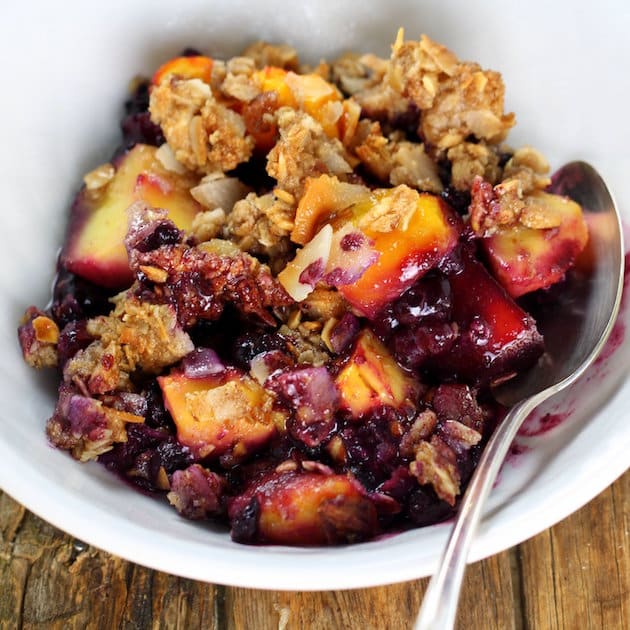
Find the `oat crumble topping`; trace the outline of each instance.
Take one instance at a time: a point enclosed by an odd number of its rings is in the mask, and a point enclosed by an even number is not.
[[[277,114],[277,121],[280,137],[273,149],[269,152],[267,160],[267,173],[277,181],[280,188],[299,198],[301,196],[306,178],[322,174],[341,175],[352,173],[353,170],[349,163],[350,159],[339,139],[328,137],[319,123],[309,115],[289,108],[281,108]]]
[[[245,125],[239,115],[219,102],[213,95],[209,86],[198,79],[182,80],[174,77],[163,81],[152,90],[150,109],[153,121],[160,126],[178,161],[191,170],[202,173],[208,173],[216,170],[227,171],[248,160],[252,153],[253,141],[246,133]]]

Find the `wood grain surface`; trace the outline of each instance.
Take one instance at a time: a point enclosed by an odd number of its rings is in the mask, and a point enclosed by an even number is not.
[[[49,525],[0,492],[0,628],[76,629],[143,628],[292,630],[303,629],[410,629],[420,604],[427,579],[370,589],[308,593],[252,590],[201,583],[146,569],[88,546]],[[626,630],[630,628],[630,471],[588,505],[553,528],[514,548],[468,567],[456,627],[463,629],[585,629]]]

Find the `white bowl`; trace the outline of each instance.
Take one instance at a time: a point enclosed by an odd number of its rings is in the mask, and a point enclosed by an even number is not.
[[[201,1],[110,0],[105,3],[35,1],[4,4],[0,11],[0,50],[3,61],[1,112],[4,234],[1,282],[5,310],[1,323],[1,348],[0,487],[50,523],[91,544],[143,565],[183,576],[225,584],[276,589],[337,589],[390,583],[428,575],[435,566],[449,526],[438,525],[355,546],[326,549],[238,546],[227,534],[183,520],[168,506],[133,491],[97,464],[81,465],[47,445],[43,427],[54,405],[53,379],[25,367],[16,340],[16,325],[26,306],[47,304],[56,254],[64,233],[67,208],[84,172],[108,159],[118,139],[118,120],[130,77],[148,72],[189,44],[217,56],[233,55],[246,43],[259,38],[293,43],[309,61],[350,49],[386,54],[400,24],[411,38],[424,32],[453,49],[461,58],[472,59],[502,72],[507,86],[507,109],[516,111],[519,123],[509,138],[512,144],[530,143],[545,152],[555,167],[576,157],[593,162],[609,182],[623,211],[630,214],[630,194],[627,113],[630,85],[624,78],[630,65],[630,13],[615,2],[572,2],[570,11],[550,2],[422,2],[391,0],[381,2]],[[628,468],[630,448],[630,342],[622,337],[629,318],[626,310],[617,331],[617,349],[574,389],[547,407],[572,412],[568,420],[541,436],[520,439],[526,452],[510,460],[503,471],[472,553],[472,561],[496,553],[533,535],[570,514],[602,490]]]

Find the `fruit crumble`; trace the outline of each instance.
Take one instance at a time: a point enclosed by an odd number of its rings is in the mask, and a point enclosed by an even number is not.
[[[544,350],[544,341],[520,297],[537,293],[562,280],[589,238],[581,207],[549,191],[549,165],[539,152],[529,147],[513,150],[503,143],[516,118],[504,110],[504,86],[500,74],[465,61],[428,37],[405,42],[400,31],[389,58],[352,54],[308,68],[292,47],[258,42],[227,62],[189,50],[162,65],[149,80],[135,80],[121,125],[123,140],[111,161],[86,174],[72,207],[49,308],[29,307],[18,332],[24,358],[32,367],[56,369],[60,375],[59,396],[46,430],[51,443],[81,461],[96,460],[141,490],[163,496],[183,517],[223,523],[237,542],[256,544],[321,545],[365,541],[384,533],[435,523],[452,516],[488,437],[505,412],[492,398],[492,386],[534,365]]]

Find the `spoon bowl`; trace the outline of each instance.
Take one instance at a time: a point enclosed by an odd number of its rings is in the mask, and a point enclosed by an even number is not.
[[[533,368],[494,388],[493,395],[498,402],[510,407],[530,396],[545,394],[543,400],[577,380],[597,356],[608,338],[618,312],[623,286],[624,249],[620,219],[614,201],[603,180],[594,168],[587,163],[578,161],[567,164],[553,176],[550,191],[573,199],[582,206],[589,228],[589,243],[576,267],[569,272],[565,281],[551,288],[550,293],[554,309],[541,308],[535,303],[529,308],[536,320],[538,328],[545,340],[545,353]]]
[[[609,336],[618,313],[623,289],[624,249],[620,217],[613,199],[603,180],[593,167],[586,163],[577,161],[567,164],[554,175],[550,191],[569,197],[581,205],[589,226],[589,242],[583,255],[563,283],[552,290],[555,308],[537,311],[535,303],[532,310],[545,341],[545,353],[533,368],[494,388],[495,399],[512,408],[489,440],[461,503],[457,518],[436,572],[430,582],[415,626],[416,630],[448,629],[453,627],[457,610],[457,604],[469,550],[482,514],[483,507],[511,444],[519,429],[532,410],[545,400],[574,383],[597,358]]]

